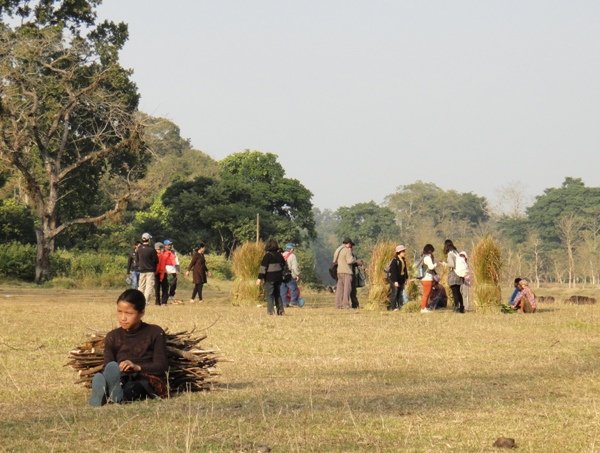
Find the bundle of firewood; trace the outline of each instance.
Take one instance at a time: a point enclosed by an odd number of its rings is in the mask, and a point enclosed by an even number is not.
[[[189,332],[185,331],[172,334],[165,330],[169,368],[168,377],[170,392],[210,390],[215,382],[215,378],[218,374],[215,368],[217,362],[224,361],[215,350],[201,349],[198,344],[207,336],[193,336],[193,330]],[[89,340],[69,352],[66,366],[70,366],[79,373],[77,383],[90,388],[93,374],[102,371],[104,365],[103,360],[104,341],[106,333],[96,332],[89,335]]]

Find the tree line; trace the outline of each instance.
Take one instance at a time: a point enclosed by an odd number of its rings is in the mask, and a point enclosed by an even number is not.
[[[377,241],[392,240],[406,244],[415,256],[425,243],[441,244],[448,237],[467,250],[482,236],[492,233],[501,243],[507,281],[515,275],[528,276],[536,282],[597,283],[600,276],[600,188],[587,188],[581,179],[567,177],[561,187],[546,189],[524,213],[501,214],[493,212],[484,196],[441,189],[432,183],[419,181],[400,186],[380,204],[369,200],[332,211],[316,209],[311,203],[312,193],[297,180],[288,178],[276,155],[248,149],[231,155],[218,162],[190,145],[173,122],[138,111],[139,93],[129,71],[119,64],[119,53],[128,38],[127,24],[97,21],[95,10],[100,0],[74,2],[55,0],[33,2],[10,0],[0,2],[0,177],[0,241],[37,244],[35,280],[41,283],[51,277],[51,255],[56,249],[89,250],[125,253],[144,230],[159,238],[175,238],[180,249],[189,251],[196,242],[204,241],[213,252],[228,256],[239,244],[253,240],[259,237],[297,243],[307,281],[325,281],[332,252],[344,236],[357,242],[357,253],[367,260]]]

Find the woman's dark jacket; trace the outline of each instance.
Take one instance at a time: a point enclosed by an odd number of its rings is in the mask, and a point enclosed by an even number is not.
[[[204,254],[202,253],[195,252],[192,257],[192,259],[188,269],[192,271],[194,284],[207,283],[207,274],[208,270],[206,264],[206,259]]]
[[[285,265],[285,261],[281,253],[276,250],[268,250],[262,259],[258,275],[259,279],[271,282],[281,282],[283,279],[283,270]]]

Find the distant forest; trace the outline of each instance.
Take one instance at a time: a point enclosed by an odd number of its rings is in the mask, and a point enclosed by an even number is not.
[[[96,2],[28,2],[17,0],[4,2],[0,8],[0,196],[0,274],[9,277],[31,279],[40,284],[63,274],[103,274],[109,268],[119,276],[122,260],[145,231],[157,239],[172,238],[180,252],[188,254],[195,243],[206,242],[208,251],[223,261],[243,242],[271,238],[296,244],[305,282],[330,283],[326,271],[335,248],[347,236],[355,242],[358,256],[368,261],[375,242],[386,239],[406,245],[410,255],[417,256],[425,243],[432,243],[440,255],[442,242],[448,237],[468,253],[478,239],[491,234],[501,244],[505,283],[517,275],[530,277],[534,282],[585,283],[596,284],[600,275],[600,188],[586,187],[580,178],[566,177],[561,187],[547,189],[525,210],[518,187],[504,193],[514,206],[510,213],[493,212],[485,198],[475,194],[441,190],[435,183],[419,181],[401,185],[380,204],[369,200],[332,211],[315,209],[311,192],[300,181],[288,178],[276,155],[253,150],[239,151],[218,162],[190,145],[173,122],[141,113],[138,109],[140,95],[129,71],[120,65],[119,54],[128,38],[127,24],[110,22],[97,23]],[[86,257],[82,262],[60,260],[60,253]]]

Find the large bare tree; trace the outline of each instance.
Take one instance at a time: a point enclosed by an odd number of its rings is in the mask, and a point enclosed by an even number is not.
[[[32,2],[7,2],[0,14],[14,13],[21,16],[21,25],[12,26],[0,21],[0,157],[7,169],[21,178],[30,206],[36,217],[37,252],[35,280],[39,283],[47,279],[50,271],[49,258],[54,248],[54,239],[66,229],[78,224],[99,223],[122,212],[132,194],[132,182],[144,174],[145,151],[141,138],[141,129],[135,115],[139,96],[128,72],[119,65],[118,52],[127,38],[127,27],[122,24],[104,23],[94,27],[93,7],[99,2],[66,2],[45,0],[38,3],[36,9],[18,9]],[[76,14],[69,17],[68,10],[72,5]]]

